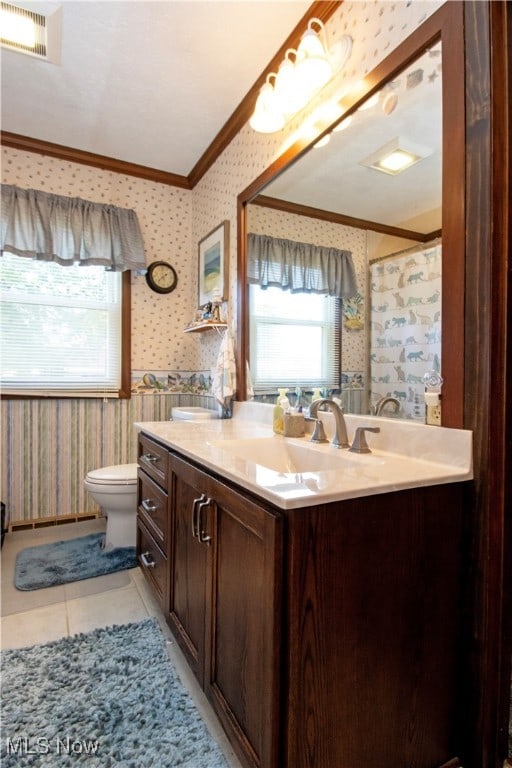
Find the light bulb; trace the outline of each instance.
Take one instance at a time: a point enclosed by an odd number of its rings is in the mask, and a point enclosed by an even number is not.
[[[249,124],[256,132],[265,133],[271,133],[276,132],[282,129],[285,122],[283,114],[278,108],[274,89],[270,82],[267,81],[260,90],[254,112],[250,119]]]
[[[312,29],[308,29],[303,35],[297,51],[297,57],[299,60],[308,56],[325,56],[325,50],[321,41],[316,32]]]
[[[275,96],[278,108],[286,115],[293,115],[306,105],[308,98],[308,94],[301,89],[299,80],[298,80],[293,62],[287,56],[281,64],[278,71],[275,84]]]
[[[316,57],[308,57],[300,61],[296,64],[297,76],[304,87],[311,95],[324,86],[332,78],[332,69],[326,58],[314,56]]]
[[[332,68],[329,62],[323,45],[319,37],[313,30],[309,29],[304,34],[297,51],[297,59],[295,65],[296,76],[304,90],[308,92],[310,96],[327,83],[331,78],[333,74]]]

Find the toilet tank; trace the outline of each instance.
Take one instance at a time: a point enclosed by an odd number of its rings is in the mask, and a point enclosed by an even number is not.
[[[193,421],[199,421],[219,418],[219,413],[216,411],[196,406],[180,406],[171,408],[171,419],[176,421],[180,420]]]

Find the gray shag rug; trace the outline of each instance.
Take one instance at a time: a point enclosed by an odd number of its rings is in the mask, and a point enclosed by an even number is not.
[[[105,533],[94,533],[83,537],[27,548],[19,552],[16,559],[14,582],[16,588],[23,591],[30,591],[99,576],[135,567],[137,563],[135,547],[121,547],[104,552],[102,545]]]
[[[167,655],[163,636],[155,618],[140,622],[100,629],[40,645],[2,652],[2,719],[1,768],[73,768],[78,765],[95,768],[227,768],[227,764],[217,744],[213,741],[192,700],[182,685]]]

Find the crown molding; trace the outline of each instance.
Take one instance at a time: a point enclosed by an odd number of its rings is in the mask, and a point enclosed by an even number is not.
[[[97,154],[50,142],[5,131],[0,131],[1,145],[50,156],[65,160],[95,167],[105,170],[128,175],[186,189],[191,189],[188,178],[180,175]]]
[[[441,234],[441,230],[429,233],[423,233],[383,224],[313,207],[263,195],[258,195],[249,203],[285,212],[317,219],[355,228],[373,231],[383,234],[423,243],[428,242]]]

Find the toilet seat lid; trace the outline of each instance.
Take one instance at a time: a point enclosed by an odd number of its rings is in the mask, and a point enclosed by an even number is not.
[[[91,482],[99,484],[120,485],[135,485],[137,482],[137,463],[130,463],[132,464],[115,465],[92,470],[87,474],[86,479]]]

